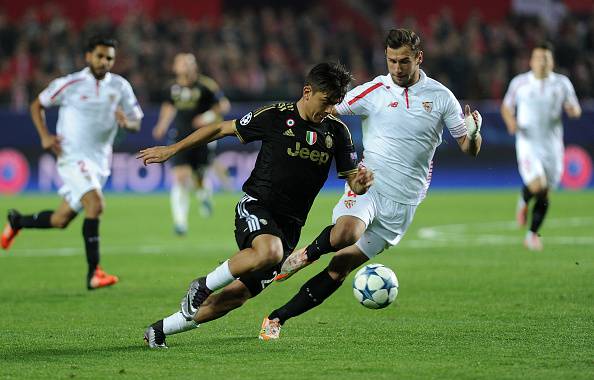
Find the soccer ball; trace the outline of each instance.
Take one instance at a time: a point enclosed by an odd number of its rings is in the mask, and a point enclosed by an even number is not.
[[[371,309],[378,309],[383,308],[391,304],[395,299],[398,293],[398,280],[394,272],[390,269],[380,264],[370,264],[360,269],[356,274],[353,281],[353,293],[358,302],[364,306]]]

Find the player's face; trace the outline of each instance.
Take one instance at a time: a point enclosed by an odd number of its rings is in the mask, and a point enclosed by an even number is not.
[[[174,60],[173,66],[173,70],[176,75],[183,76],[189,76],[193,74],[197,71],[197,67],[195,59],[187,54],[178,54]]]
[[[319,123],[327,116],[331,113],[332,109],[336,104],[335,102],[331,101],[326,93],[319,91],[313,91],[310,86],[306,86],[306,89],[309,88],[307,94],[304,94],[306,99],[307,113],[309,120],[315,123]]]
[[[394,49],[387,46],[386,53],[386,59],[389,72],[394,82],[401,87],[409,87],[418,81],[419,77],[419,68],[423,58],[423,52],[419,51],[416,55],[407,45]]]
[[[98,45],[92,52],[86,52],[86,60],[87,64],[90,68],[94,76],[98,79],[102,79],[105,75],[105,74],[111,70],[115,62],[115,49],[112,47],[102,45]]]
[[[552,53],[550,50],[537,48],[533,50],[530,61],[530,65],[531,69],[537,77],[545,77],[552,71],[554,64]]]

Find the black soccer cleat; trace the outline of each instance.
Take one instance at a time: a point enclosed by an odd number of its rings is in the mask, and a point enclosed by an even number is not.
[[[200,306],[208,297],[212,292],[206,285],[206,277],[201,277],[191,282],[188,290],[186,294],[182,299],[180,304],[181,308],[181,312],[185,319],[188,321],[192,320],[198,311]]]
[[[144,337],[145,344],[146,344],[152,349],[157,349],[168,348],[165,341],[166,337],[163,331],[163,320],[159,320],[151,325],[145,330]]]

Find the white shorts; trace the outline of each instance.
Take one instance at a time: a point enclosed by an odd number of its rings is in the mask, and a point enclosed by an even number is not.
[[[545,178],[546,182],[543,186],[554,189],[559,185],[563,172],[563,145],[559,146],[552,144],[546,149],[546,153],[542,153],[538,150],[534,148],[534,143],[519,137],[516,141],[516,150],[519,172],[525,185],[529,184],[539,177]]]
[[[353,216],[362,220],[366,226],[366,230],[356,244],[367,257],[371,259],[389,247],[398,244],[412,222],[417,206],[398,203],[383,196],[372,186],[365,195],[357,195],[352,192],[349,187],[345,185],[345,192],[333,210],[333,224],[342,216]]]
[[[88,192],[92,190],[100,191],[107,181],[108,175],[103,175],[96,164],[88,160],[79,160],[75,161],[58,162],[57,170],[63,182],[62,187],[57,191],[65,200],[74,211],[78,212],[82,209],[81,198]]]

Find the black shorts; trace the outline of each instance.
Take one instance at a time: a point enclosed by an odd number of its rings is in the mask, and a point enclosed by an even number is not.
[[[287,257],[296,247],[299,241],[302,225],[294,220],[273,214],[270,209],[254,198],[246,194],[238,203],[236,207],[235,228],[235,235],[237,244],[240,249],[250,248],[254,238],[263,234],[268,234],[279,237],[282,242],[284,250],[283,260],[275,266],[264,270],[240,277],[239,279],[249,290],[252,296],[256,296],[271,283],[274,278],[280,271],[282,264]]]
[[[171,162],[173,167],[178,166],[189,165],[193,171],[202,176],[209,165],[210,165],[215,156],[216,142],[211,143],[182,151],[172,157]],[[171,144],[182,140],[187,134],[176,132],[170,142]]]

